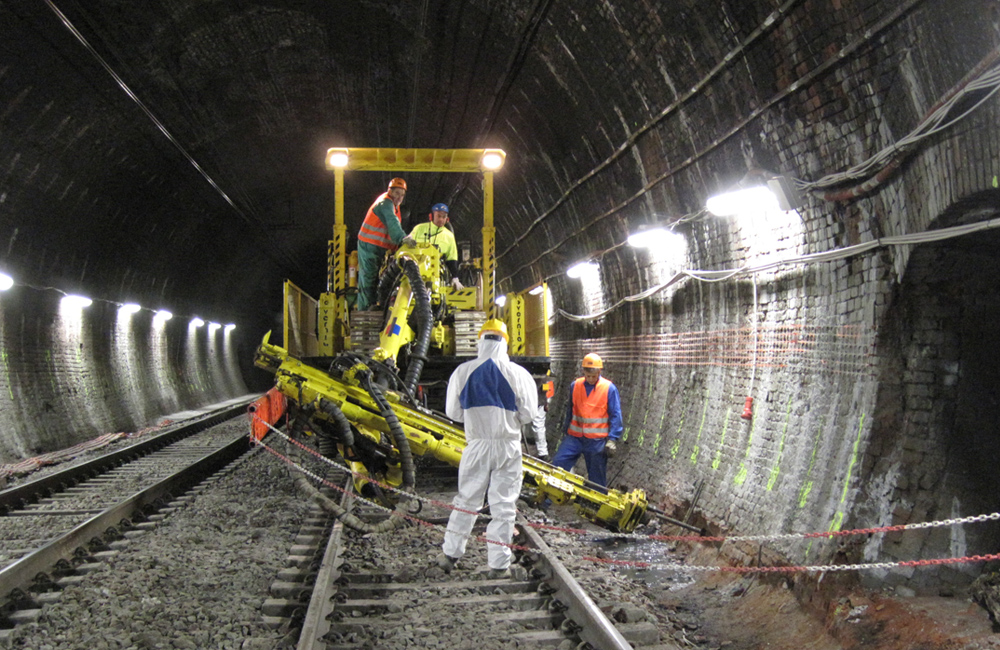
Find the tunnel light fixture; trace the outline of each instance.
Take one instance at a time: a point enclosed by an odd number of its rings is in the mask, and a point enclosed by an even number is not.
[[[502,308],[505,306],[507,298],[506,295],[500,295],[495,298],[495,303],[498,307]]]
[[[0,273],[0,291],[4,291],[8,290],[13,286],[14,282],[12,277],[4,273]]]
[[[599,269],[599,265],[595,262],[589,260],[585,260],[577,263],[571,266],[567,269],[566,274],[569,278],[577,279],[588,273],[597,271]]]
[[[767,181],[768,188],[775,196],[779,206],[782,211],[798,210],[803,204],[801,196],[792,179],[787,176],[781,175],[777,175]]]
[[[158,310],[154,316],[154,322],[162,323],[170,320],[173,316],[172,312],[165,310]]]
[[[529,290],[529,295],[535,296],[539,295],[544,292],[544,285],[539,285]]]
[[[236,328],[236,325],[232,323],[225,325],[224,332],[228,333],[232,331]]]
[[[484,149],[484,150],[481,160],[481,165],[484,171],[498,171],[504,164],[506,155],[504,151],[499,149]]]
[[[653,224],[644,224],[639,226],[636,232],[629,235],[627,242],[631,247],[644,249],[663,247],[672,235],[672,231],[665,227]]]
[[[120,306],[118,310],[120,314],[125,315],[129,315],[137,313],[141,310],[141,305],[134,303],[125,303]]]
[[[202,327],[205,323],[205,321],[198,317],[194,317],[190,322],[190,325],[195,328]]]
[[[221,326],[219,323],[213,322],[209,322],[208,325],[208,329],[210,334],[214,334]]]
[[[83,296],[72,294],[67,294],[61,300],[61,306],[62,306],[68,309],[83,309],[93,304],[92,299]]]
[[[768,187],[756,186],[725,193],[711,197],[707,200],[706,207],[708,211],[718,216],[731,216],[743,214],[755,214],[774,209],[779,209],[777,197]]]
[[[332,148],[328,150],[328,156],[327,160],[330,167],[337,168],[346,168],[349,162],[349,156],[348,149],[344,148]]]

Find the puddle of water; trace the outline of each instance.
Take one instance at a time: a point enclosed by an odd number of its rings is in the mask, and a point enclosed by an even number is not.
[[[605,538],[592,540],[591,545],[602,550],[608,558],[619,561],[645,562],[656,566],[652,568],[628,567],[615,567],[615,572],[632,579],[642,581],[652,589],[667,590],[676,590],[686,587],[695,582],[693,575],[682,570],[683,560],[672,548],[669,543],[652,540],[645,541]],[[669,565],[677,565],[678,569],[669,568]]]

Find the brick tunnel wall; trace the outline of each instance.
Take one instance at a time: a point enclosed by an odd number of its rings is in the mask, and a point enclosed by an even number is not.
[[[0,295],[0,428],[3,432],[0,462],[7,462],[70,446],[108,432],[134,431],[160,422],[163,416],[244,395],[248,392],[240,368],[239,347],[233,334],[219,329],[209,337],[206,324],[189,334],[188,319],[177,317],[159,326],[152,323],[152,313],[147,309],[128,317],[119,317],[117,304],[97,300],[84,310],[68,311],[60,308],[61,293],[19,285]]]
[[[997,392],[1000,381],[1000,343],[995,326],[1000,315],[1000,274],[995,263],[1000,237],[992,232],[921,247],[915,251],[880,335],[883,352],[877,413],[881,416],[873,422],[871,442],[864,461],[863,475],[871,478],[862,488],[858,518],[890,521],[897,525],[1000,511],[1000,486],[995,469],[1000,461],[1000,448],[996,443],[1000,427]],[[995,552],[1000,543],[1000,525],[993,521],[958,527],[944,527],[872,537],[863,550],[867,559],[963,556]],[[929,569],[874,573],[869,579],[890,584],[906,583],[929,591],[941,582],[945,587],[961,585],[979,573],[978,565],[961,564]],[[978,198],[961,211],[992,204],[1000,207],[1000,192]]]
[[[685,278],[645,300],[624,303],[598,319],[578,323],[558,315],[553,320],[554,371],[560,388],[549,415],[550,445],[554,445],[566,406],[566,388],[585,352],[595,351],[607,358],[606,373],[621,388],[627,436],[626,451],[609,463],[609,478],[619,485],[646,488],[654,503],[687,507],[699,485],[698,512],[709,524],[740,534],[823,531],[942,519],[996,510],[996,503],[977,497],[996,481],[972,476],[990,471],[979,463],[961,465],[955,442],[964,435],[965,448],[986,446],[982,424],[963,389],[973,387],[970,372],[996,390],[996,376],[972,368],[968,340],[977,338],[975,320],[928,298],[956,292],[995,306],[988,290],[991,273],[968,285],[976,270],[942,270],[943,255],[907,245],[885,246],[841,260],[783,266],[714,283]],[[764,59],[782,51],[775,82],[780,89],[800,79],[798,92],[767,94],[763,76],[749,89],[723,74],[707,83],[684,107],[664,115],[638,147],[598,171],[594,180],[564,201],[559,213],[578,214],[578,230],[568,228],[561,259],[597,258],[602,268],[594,277],[573,280],[546,271],[557,307],[575,315],[595,314],[670,277],[677,269],[732,269],[952,225],[941,219],[970,198],[995,189],[1000,146],[998,101],[989,100],[943,136],[924,143],[887,177],[856,196],[824,201],[821,193],[808,193],[798,213],[775,213],[766,221],[746,222],[696,213],[706,196],[739,179],[739,171],[763,166],[814,179],[856,163],[902,137],[960,86],[959,80],[996,52],[967,21],[973,2],[950,8],[926,3],[910,13],[901,3],[893,23],[884,6],[852,4],[850,13],[836,3],[821,34],[809,16],[792,15],[765,45],[741,51],[753,70],[765,70]],[[797,542],[766,545],[795,562],[910,560],[1000,551],[995,533],[947,528],[942,533],[906,534],[843,543]],[[685,255],[667,260],[619,245],[641,214],[692,215],[675,226],[688,242]],[[943,583],[968,581],[980,568],[972,564],[951,573],[934,569],[885,571],[865,576],[931,591]],[[751,105],[735,112],[752,116],[729,132],[726,102],[742,91]],[[965,215],[968,222],[997,216],[996,199]],[[647,191],[630,199],[632,166],[643,170]],[[747,395],[755,397],[752,421],[740,418]],[[816,60],[809,53],[819,40],[830,44]],[[594,218],[593,205],[614,207]],[[941,309],[914,310],[922,300]],[[851,52],[839,66],[837,52]],[[852,50],[850,42],[871,41]]]

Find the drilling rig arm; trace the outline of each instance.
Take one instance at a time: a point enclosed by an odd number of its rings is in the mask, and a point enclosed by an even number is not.
[[[325,418],[324,410],[318,407],[322,400],[333,402],[360,433],[377,441],[384,440],[390,428],[372,397],[358,384],[351,368],[338,377],[303,363],[291,356],[282,348],[268,343],[269,333],[256,352],[255,365],[276,374],[276,387],[300,408],[307,407],[314,411],[313,417]],[[607,494],[589,487],[582,477],[529,456],[523,458],[524,483],[534,487],[536,502],[548,498],[558,504],[572,503],[582,517],[613,531],[630,532],[645,519],[647,504],[645,493],[639,489],[626,493],[610,489]],[[433,411],[415,408],[405,403],[402,393],[387,390],[384,394],[400,423],[413,455],[422,456],[427,454],[457,468],[466,444],[464,432],[460,425]],[[388,471],[385,480],[390,484],[398,484],[398,476]]]

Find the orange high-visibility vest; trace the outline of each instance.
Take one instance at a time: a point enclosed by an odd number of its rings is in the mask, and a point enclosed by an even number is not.
[[[389,236],[388,229],[379,216],[374,213],[374,208],[379,202],[388,197],[388,191],[378,197],[369,208],[367,212],[358,236],[359,241],[363,241],[376,246],[388,249],[391,251],[398,248],[391,240]],[[399,207],[394,205],[394,211],[397,221],[401,223],[401,215]]]
[[[585,386],[586,380],[582,377],[575,381],[572,397],[572,410],[573,416],[568,429],[568,434],[576,437],[597,438],[606,438],[609,433],[608,394],[611,382],[603,377],[600,378],[588,397]]]

